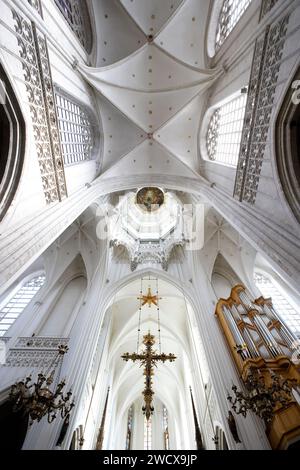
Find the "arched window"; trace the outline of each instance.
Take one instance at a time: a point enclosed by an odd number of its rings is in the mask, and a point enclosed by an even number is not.
[[[261,292],[264,298],[272,298],[272,302],[275,309],[282,319],[285,324],[291,331],[299,336],[300,334],[300,313],[296,311],[296,310],[284,292],[276,284],[273,280],[271,276],[268,276],[260,272],[254,272],[254,282]]]
[[[126,441],[126,445],[125,450],[130,450],[132,447],[132,441],[133,423],[134,409],[134,405],[131,405],[128,411],[127,428]]]
[[[223,430],[218,426],[216,428],[215,436],[215,440],[216,450],[229,450],[225,434]]]
[[[144,450],[151,450],[152,448],[152,419],[150,416],[149,420],[146,419],[146,415],[144,418]]]
[[[83,443],[83,426],[81,425],[75,429],[72,435],[71,444],[70,442],[69,450],[81,450]]]
[[[57,5],[70,27],[77,37],[82,45],[89,54],[92,48],[92,42],[91,23],[87,4],[85,0],[55,0],[56,5]]]
[[[236,166],[238,161],[245,111],[247,96],[247,89],[243,88],[240,95],[229,101],[216,109],[215,110],[212,115],[208,125],[206,137],[206,146],[208,157],[210,160],[231,166]]]
[[[220,13],[217,30],[215,42],[215,47],[216,51],[218,51],[238,22],[243,14],[250,4],[252,0],[224,0]]]
[[[93,156],[93,150],[95,142],[94,133],[94,128],[91,114],[87,107],[78,102],[57,88],[56,89],[56,103],[63,157],[65,165],[71,165],[85,161],[91,160]]]
[[[26,282],[0,310],[0,337],[5,335],[7,331],[17,319],[29,303],[44,284],[45,282],[45,275],[39,275]]]
[[[166,450],[170,450],[169,437],[169,428],[168,417],[168,413],[167,409],[163,404],[163,425],[164,449]]]

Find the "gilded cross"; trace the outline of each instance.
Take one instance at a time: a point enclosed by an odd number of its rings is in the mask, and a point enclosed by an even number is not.
[[[161,361],[161,362],[165,363],[167,361],[174,362],[177,357],[173,354],[168,354],[162,353],[158,354],[152,349],[155,342],[155,337],[149,333],[144,336],[143,344],[144,344],[146,348],[141,354],[133,353],[134,354],[126,353],[120,357],[127,362],[130,360],[134,361],[140,361],[142,367],[144,365],[145,387],[142,393],[144,397],[145,404],[142,409],[143,413],[146,417],[148,421],[154,410],[153,403],[153,398],[154,392],[152,386],[152,377],[154,374],[154,367],[157,367],[157,362]]]
[[[142,301],[142,306],[145,306],[143,305],[148,304],[149,308],[151,307],[151,304],[158,306],[158,300],[162,299],[156,295],[152,295],[151,288],[150,286],[148,289],[147,295],[143,295],[137,299]]]

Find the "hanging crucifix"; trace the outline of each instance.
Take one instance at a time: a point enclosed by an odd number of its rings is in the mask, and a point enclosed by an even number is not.
[[[161,361],[161,362],[165,363],[167,361],[174,362],[177,357],[173,354],[168,354],[163,353],[157,354],[152,348],[155,343],[155,337],[148,332],[148,334],[144,336],[143,344],[147,347],[141,354],[133,353],[134,354],[126,353],[120,357],[127,362],[127,361],[132,360],[133,362],[137,361],[141,361],[141,366],[144,366],[145,386],[143,393],[145,403],[142,409],[143,413],[146,417],[147,420],[149,420],[154,411],[153,402],[153,398],[154,392],[152,386],[152,377],[154,374],[154,366],[157,367],[157,362]]]

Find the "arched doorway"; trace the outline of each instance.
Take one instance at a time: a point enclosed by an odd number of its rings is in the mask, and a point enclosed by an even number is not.
[[[23,411],[14,412],[12,403],[8,400],[5,400],[0,406],[0,449],[5,450],[12,450],[14,451],[21,450],[28,430],[29,415],[24,413]]]

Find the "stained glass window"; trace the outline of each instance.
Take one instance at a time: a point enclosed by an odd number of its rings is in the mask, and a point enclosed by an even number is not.
[[[44,284],[45,282],[45,277],[43,274],[32,279],[24,284],[5,305],[1,308],[0,313],[0,336],[4,336],[8,329],[10,328],[32,299]]]

